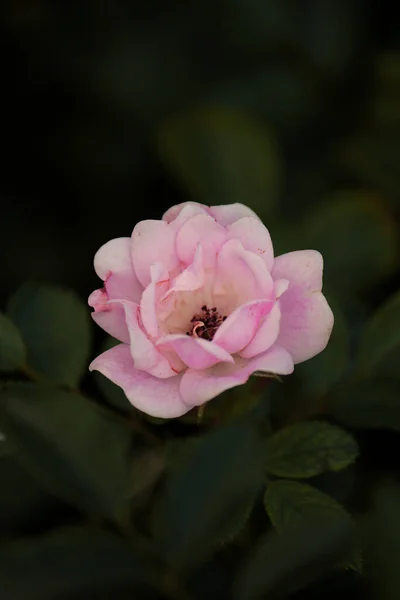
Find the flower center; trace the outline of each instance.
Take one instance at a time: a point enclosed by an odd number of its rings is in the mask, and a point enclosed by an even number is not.
[[[188,335],[204,339],[210,341],[212,340],[218,328],[227,317],[228,316],[221,316],[215,307],[209,309],[205,304],[201,308],[201,313],[197,313],[192,317],[190,329],[185,333]]]

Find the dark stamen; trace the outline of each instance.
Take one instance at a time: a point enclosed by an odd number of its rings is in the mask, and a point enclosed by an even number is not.
[[[200,338],[211,341],[222,322],[226,320],[227,316],[221,316],[218,312],[216,307],[209,309],[206,304],[201,307],[202,314],[194,314],[190,321],[191,325],[190,329],[185,334]]]

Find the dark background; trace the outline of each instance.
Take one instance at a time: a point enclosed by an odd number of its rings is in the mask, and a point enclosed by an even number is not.
[[[29,277],[66,284],[86,296],[96,284],[91,264],[95,249],[112,237],[129,234],[135,223],[142,218],[157,218],[170,205],[188,198],[160,161],[155,141],[158,126],[171,115],[197,104],[237,107],[267,122],[277,136],[284,169],[278,200],[289,215],[299,204],[321,202],[325,193],[341,184],[366,183],[355,169],[332,167],[332,156],[343,141],[363,128],[367,131],[373,118],[380,118],[376,153],[391,177],[395,176],[394,135],[384,144],[389,118],[395,123],[399,82],[398,65],[386,67],[383,61],[398,49],[399,30],[394,3],[362,0],[307,0],[299,3],[286,0],[223,0],[199,2],[157,2],[135,3],[126,1],[46,2],[39,0],[12,0],[3,4],[2,137],[2,185],[1,254],[4,258],[0,288],[4,296]]]
[[[142,4],[125,1],[47,2],[40,0],[11,0],[4,2],[2,25],[2,142],[0,246],[1,262],[0,298],[2,302],[25,281],[31,279],[72,287],[84,300],[98,284],[93,268],[93,253],[110,238],[129,235],[138,220],[159,217],[171,205],[198,197],[192,191],[160,140],[163,127],[174,127],[174,119],[187,114],[190,132],[191,115],[208,108],[242,113],[268,129],[274,148],[273,178],[276,201],[272,210],[243,189],[238,196],[258,212],[270,230],[278,252],[306,247],[309,241],[326,256],[326,286],[338,302],[348,328],[351,349],[368,317],[398,288],[398,243],[400,188],[398,161],[400,154],[400,31],[395,2],[358,0],[209,0],[194,2],[151,0]],[[363,510],[367,494],[384,475],[399,476],[398,454],[400,447],[397,433],[382,431],[357,433],[362,452],[354,507]],[[324,588],[316,588],[315,597],[337,597],[348,584],[362,591],[359,580],[348,574]],[[244,160],[248,148],[237,145],[236,156]],[[200,142],[189,136],[189,155]],[[202,164],[196,165],[206,180],[210,170]],[[103,335],[97,330],[95,355]],[[230,197],[221,197],[220,203],[230,203]]]

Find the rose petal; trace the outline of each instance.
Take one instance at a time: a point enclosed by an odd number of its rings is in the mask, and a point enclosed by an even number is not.
[[[255,212],[248,207],[240,203],[235,203],[227,205],[222,205],[209,207],[209,213],[223,226],[227,226],[244,217],[249,217],[258,218]]]
[[[102,246],[97,252],[94,258],[94,267],[97,274],[104,282],[110,299],[117,298],[121,298],[137,302],[139,301],[143,290],[142,286],[138,280],[134,271],[131,258],[130,243],[130,237],[113,239]]]
[[[271,270],[274,260],[274,253],[271,238],[267,229],[258,217],[244,217],[233,223],[227,227],[229,239],[239,239],[245,249],[253,252],[261,256],[269,270]]]
[[[200,371],[189,369],[184,373],[181,380],[180,389],[181,395],[184,401],[190,406],[198,406],[208,401],[228,389],[245,383],[253,372],[258,371],[269,372],[279,374],[290,374],[293,370],[293,362],[289,353],[278,346],[274,346],[265,353],[250,360],[238,359],[234,365],[220,364],[214,366],[206,370]]]
[[[217,345],[204,339],[180,334],[172,334],[161,338],[157,343],[157,347],[159,344],[168,346],[174,349],[183,362],[189,367],[193,369],[205,369],[220,362],[224,362],[233,363],[234,361],[230,354]]]
[[[175,231],[164,221],[146,220],[138,223],[135,227],[132,234],[132,261],[137,277],[145,288],[151,282],[150,271],[150,267],[152,263],[161,262],[169,272],[173,271],[178,265],[179,261],[175,251]]]
[[[204,286],[205,280],[205,276],[203,264],[203,247],[199,244],[196,250],[193,261],[188,267],[177,276],[175,277],[169,290],[165,294],[163,298],[164,299],[168,298],[172,293],[191,291],[195,291]]]
[[[241,356],[245,358],[251,358],[268,350],[277,340],[279,333],[281,315],[279,302],[275,302],[270,311],[262,320],[253,338],[245,348],[240,353]]]
[[[303,289],[311,291],[321,291],[322,287],[323,260],[322,256],[318,251],[312,250],[304,250],[302,251],[296,251],[281,255],[275,259],[272,271],[272,275],[274,280],[283,278],[289,280],[291,287],[300,285]]]
[[[164,295],[168,288],[169,282],[169,273],[161,263],[153,263],[150,267],[151,282],[143,292],[140,304],[140,314],[142,322],[148,334],[153,337],[157,337],[159,334],[159,326],[157,314],[157,301]]]
[[[121,302],[124,309],[126,322],[130,337],[130,346],[135,368],[139,370],[144,371],[156,377],[163,378],[168,378],[176,375],[176,371],[171,366],[168,360],[163,356],[146,335],[140,325],[139,320],[140,309],[136,304],[125,301]]]
[[[162,220],[170,223],[177,219],[184,210],[189,216],[193,216],[195,214],[208,214],[209,210],[207,206],[199,203],[190,201],[191,202],[185,202],[174,206],[167,210],[162,216]]]
[[[244,303],[259,299],[272,299],[273,293],[273,280],[262,258],[252,252],[245,250],[240,241],[235,239],[225,243],[218,255],[216,276],[214,288],[214,295],[216,299],[216,304],[221,312],[226,312],[226,308],[231,310]]]
[[[89,369],[98,371],[117,385],[121,387],[132,405],[145,413],[155,417],[164,418],[173,418],[181,416],[192,408],[181,399],[180,388],[181,375],[177,375],[168,379],[159,379],[134,368],[129,346],[125,344],[121,344],[112,348],[99,356],[91,364]]]
[[[125,343],[129,343],[130,338],[129,335],[125,320],[125,313],[121,306],[119,306],[113,303],[113,304],[109,306],[109,310],[94,312],[91,315],[94,321],[107,333],[113,337]]]
[[[289,280],[285,279],[279,279],[274,281],[274,288],[275,298],[278,299],[288,288],[290,284]]]
[[[235,353],[244,348],[252,339],[258,328],[261,320],[271,310],[272,302],[268,300],[259,300],[247,303],[239,307],[221,324],[214,337],[213,341],[225,350],[231,354]]]
[[[280,299],[281,313],[280,331],[276,342],[289,351],[293,358],[295,364],[309,359],[321,352],[327,345],[333,327],[334,319],[333,313],[322,293],[306,291],[299,286],[295,287],[290,287]]]
[[[192,262],[198,245],[201,244],[203,251],[203,258],[204,266],[208,267],[215,264],[216,257],[219,250],[226,240],[226,230],[221,226],[211,217],[207,215],[198,215],[187,220],[178,231],[176,238],[176,247],[177,253],[181,261],[187,265]]]
[[[207,208],[199,204],[192,202],[187,202],[180,211],[178,215],[170,222],[170,226],[176,233],[180,229],[185,222],[194,217],[200,215],[208,215]]]

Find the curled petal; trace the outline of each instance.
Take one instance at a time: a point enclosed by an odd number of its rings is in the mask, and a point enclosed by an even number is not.
[[[253,338],[245,348],[240,353],[241,356],[245,358],[251,358],[268,350],[277,340],[279,333],[281,315],[279,302],[275,302],[270,311],[261,321],[259,326]]]
[[[258,217],[255,212],[248,207],[240,203],[234,203],[232,204],[215,206],[209,207],[208,212],[223,226],[228,226],[242,218],[247,217],[252,217],[258,219]]]
[[[243,217],[227,227],[229,239],[239,239],[245,249],[253,252],[261,257],[270,271],[274,261],[274,255],[272,243],[270,235],[267,229],[258,217]]]
[[[205,205],[195,202],[189,201],[191,202],[185,202],[174,206],[167,210],[162,216],[162,220],[170,223],[174,221],[185,211],[187,216],[193,216],[196,214],[208,214],[209,208]]]
[[[165,294],[163,298],[164,299],[168,298],[172,293],[196,291],[197,290],[204,286],[205,280],[205,276],[203,264],[203,249],[201,245],[198,245],[194,257],[193,262],[183,271],[179,275],[175,277],[169,290]]]
[[[234,306],[229,309],[235,308],[239,305],[257,299],[272,299],[273,295],[273,280],[262,258],[252,252],[245,250],[239,240],[233,239],[225,243],[218,255],[216,278],[214,288],[214,294],[234,301]]]
[[[247,346],[259,328],[260,322],[271,309],[273,302],[268,300],[257,300],[245,304],[239,307],[231,313],[227,319],[221,324],[214,337],[213,341],[232,355]]]
[[[215,264],[216,257],[219,250],[226,240],[226,230],[221,226],[211,217],[207,215],[201,214],[187,220],[178,231],[176,238],[176,247],[177,253],[181,261],[186,265],[192,262],[198,245],[201,244],[203,251],[203,256],[204,266],[207,267]]]
[[[105,283],[109,299],[117,298],[121,298],[137,302],[139,301],[143,288],[136,276],[132,263],[130,245],[130,237],[114,239],[103,245],[97,252],[94,258],[94,265],[96,273]]]
[[[135,369],[129,346],[125,344],[121,344],[112,348],[99,356],[91,364],[89,369],[98,371],[117,385],[122,388],[130,403],[138,409],[152,416],[162,418],[174,418],[179,417],[189,411],[191,407],[184,403],[180,394],[180,387],[181,375],[176,375],[168,379],[160,379],[142,371]]]
[[[150,271],[150,267],[152,263],[159,262],[170,272],[178,266],[179,262],[175,249],[175,233],[171,227],[164,221],[150,220],[146,220],[138,223],[135,227],[132,234],[132,261],[137,277],[143,286],[147,287],[151,280]]]
[[[203,339],[180,334],[172,334],[160,339],[157,343],[163,345],[171,347],[185,364],[192,369],[205,369],[220,362],[234,363],[234,361],[231,355],[223,349],[212,342]]]
[[[130,343],[131,355],[133,359],[135,368],[139,370],[144,371],[158,378],[168,378],[176,375],[176,371],[174,370],[169,362],[160,352],[146,335],[141,326],[139,320],[140,309],[136,304],[123,301],[122,305],[124,309],[126,322],[130,337]]]
[[[184,401],[190,406],[197,406],[206,402],[230,388],[243,384],[247,381],[251,374],[257,371],[269,372],[279,374],[290,374],[293,370],[293,362],[289,352],[278,346],[274,346],[265,353],[250,360],[238,359],[233,365],[225,364],[218,364],[206,370],[198,371],[193,369],[189,369],[183,373],[180,386],[181,395]]]
[[[150,273],[151,281],[142,294],[140,305],[140,314],[142,322],[148,334],[152,337],[157,337],[159,333],[159,327],[157,313],[157,301],[164,295],[168,288],[169,282],[169,273],[161,263],[155,263],[150,266]]]

